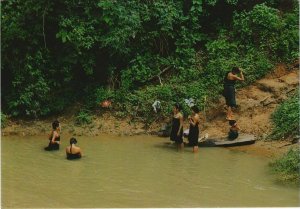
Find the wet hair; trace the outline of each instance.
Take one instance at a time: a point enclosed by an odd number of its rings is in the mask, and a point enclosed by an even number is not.
[[[229,120],[229,125],[232,126],[236,123],[236,120]]]
[[[77,142],[76,137],[75,139],[73,136],[70,140],[70,145],[78,143]]]
[[[58,126],[59,128],[59,122],[60,121],[56,120],[52,123],[52,127],[54,131]]]
[[[181,109],[182,111],[182,108],[180,104],[178,103],[177,103],[173,106],[180,111]]]
[[[232,69],[232,73],[236,74],[240,73],[240,69],[237,67],[233,67]]]
[[[191,108],[195,113],[199,113],[199,108],[198,107],[194,105],[194,106],[191,107]]]

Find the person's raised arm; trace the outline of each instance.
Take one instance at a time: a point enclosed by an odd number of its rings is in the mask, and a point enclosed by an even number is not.
[[[194,116],[190,118],[189,121],[192,126],[196,126],[196,124],[198,120],[199,119],[195,116]]]
[[[241,75],[240,73],[241,77],[238,76],[233,74],[232,75],[231,77],[235,80],[244,81],[244,76],[242,72],[241,71]]]
[[[244,77],[242,69],[240,69],[240,74],[241,78],[240,76],[241,81],[244,81]]]

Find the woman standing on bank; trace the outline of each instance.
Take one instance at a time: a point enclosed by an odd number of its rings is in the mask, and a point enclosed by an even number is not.
[[[184,147],[183,140],[183,116],[181,112],[182,107],[178,104],[175,104],[173,108],[173,112],[172,127],[171,131],[170,140],[175,142],[177,145],[177,149],[179,150],[183,148]]]
[[[189,133],[188,137],[189,145],[191,145],[193,148],[193,152],[197,152],[198,151],[198,147],[199,129],[199,124],[200,120],[199,115],[199,110],[197,106],[192,106],[191,109],[192,109],[192,113],[190,117],[189,115],[189,125],[190,123],[189,129]]]
[[[236,81],[244,81],[244,77],[243,73],[241,69],[237,67],[233,67],[231,71],[226,73],[224,80],[224,91],[223,91],[226,102],[227,108],[227,114],[226,119],[229,120],[233,120],[233,115],[232,108],[236,108],[237,107],[235,95],[235,85]],[[239,77],[238,75],[239,73]]]

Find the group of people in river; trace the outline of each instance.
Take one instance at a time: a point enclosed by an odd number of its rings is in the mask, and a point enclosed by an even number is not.
[[[243,72],[239,67],[233,67],[231,71],[226,72],[223,83],[223,96],[225,97],[226,105],[226,120],[228,120],[230,127],[228,134],[228,140],[235,140],[238,136],[238,132],[240,129],[238,125],[236,120],[234,119],[233,110],[237,108],[236,100],[235,95],[235,87],[236,81],[244,81],[244,77]],[[178,150],[184,148],[183,135],[183,115],[181,112],[182,108],[180,104],[176,103],[173,108],[173,114],[172,125],[171,129],[170,140],[176,142]],[[197,152],[198,150],[199,128],[200,119],[199,114],[199,107],[195,106],[191,106],[191,110],[192,114],[188,117],[189,125],[188,144],[193,147],[193,152]]]
[[[238,136],[238,132],[240,129],[233,115],[233,110],[237,107],[235,95],[235,87],[236,81],[244,81],[243,71],[237,67],[233,67],[231,71],[227,72],[224,78],[224,84],[223,95],[226,101],[226,120],[229,120],[230,129],[228,133],[228,140],[235,140]],[[171,129],[170,140],[176,142],[178,150],[184,148],[183,135],[183,123],[184,119],[183,115],[181,111],[182,109],[181,105],[177,103],[173,108],[173,114],[172,125]],[[191,108],[192,115],[188,116],[189,126],[189,132],[188,137],[189,145],[193,147],[193,152],[198,152],[198,144],[199,136],[200,132],[199,127],[200,122],[199,109],[195,104]],[[60,144],[60,133],[61,129],[59,121],[55,120],[52,124],[52,130],[49,136],[49,143],[47,147],[45,147],[45,151],[59,150]],[[65,150],[67,159],[76,159],[81,158],[82,152],[80,148],[76,146],[77,141],[73,136],[70,140],[70,144]],[[110,106],[110,103],[105,103],[104,106]],[[156,106],[160,107],[160,104],[155,104],[155,108]]]
[[[50,134],[49,135],[49,142],[48,146],[44,148],[46,151],[50,151],[59,150],[60,146],[60,136],[61,128],[60,124],[58,120],[55,120],[52,124],[52,130]],[[69,142],[70,144],[70,145],[66,147],[65,152],[66,150],[66,158],[69,160],[78,159],[82,157],[82,152],[80,147],[76,146],[77,142],[76,138],[72,137]]]

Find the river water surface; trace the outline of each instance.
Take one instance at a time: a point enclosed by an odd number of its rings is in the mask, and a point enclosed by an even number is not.
[[[271,159],[223,148],[199,148],[199,153],[195,154],[191,152],[191,148],[185,148],[183,152],[177,152],[174,146],[167,143],[169,139],[150,136],[119,137],[102,135],[97,137],[77,137],[79,146],[83,149],[84,157],[76,161],[69,161],[65,159],[64,149],[68,144],[70,136],[62,135],[61,151],[47,152],[42,149],[48,143],[46,137],[1,137],[1,178],[2,208],[66,208],[141,207],[286,207],[299,207],[299,187],[291,185],[284,185],[277,183],[274,176],[269,172],[268,163]]]

